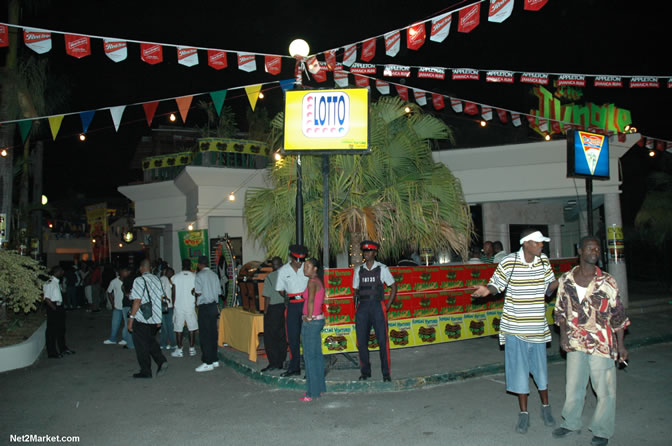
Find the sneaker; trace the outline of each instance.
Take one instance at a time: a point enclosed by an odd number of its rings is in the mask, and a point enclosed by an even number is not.
[[[175,358],[183,357],[183,350],[179,349],[175,349],[171,354],[171,357],[177,357]]]
[[[122,339],[122,340],[118,342],[118,345],[123,345],[121,346],[127,345],[127,342],[126,341]]]
[[[571,434],[580,434],[582,430],[576,430],[576,431],[568,429],[563,427],[560,427],[554,430],[553,429],[552,436],[555,438],[563,438]]]
[[[197,353],[195,347],[190,347],[189,350],[189,355],[191,356],[195,356]]]
[[[304,402],[311,402],[314,400],[311,397],[305,396],[301,398],[300,397],[299,401]]]
[[[529,426],[529,413],[527,412],[521,412],[519,413],[519,417],[515,430],[517,432],[523,434],[527,433]]]
[[[112,341],[111,341],[108,339],[103,342],[104,345],[114,345],[117,343]]]
[[[591,446],[606,446],[608,443],[608,439],[603,437],[593,436],[591,442]]]
[[[195,369],[196,372],[202,372],[213,371],[214,369],[213,365],[204,363],[203,362],[200,366]]]
[[[543,421],[545,426],[549,427],[553,427],[556,423],[553,416],[552,415],[551,406],[549,405],[543,406],[542,404],[541,413],[541,417]]]
[[[215,368],[219,367],[220,365],[218,361],[216,361],[212,363],[212,366]]]
[[[175,346],[169,345],[167,347],[166,345],[166,350],[171,350],[176,348]]]

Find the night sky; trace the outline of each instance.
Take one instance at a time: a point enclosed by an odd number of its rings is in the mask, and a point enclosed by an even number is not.
[[[298,2],[180,2],[144,1],[84,1],[52,2],[38,10],[24,12],[20,24],[84,34],[284,55],[291,40],[300,37],[310,42],[312,54],[400,28],[471,2],[403,2],[377,1]],[[552,0],[539,12],[523,11],[523,0],[516,0],[512,16],[502,24],[487,22],[487,1],[481,5],[481,24],[469,34],[458,33],[455,15],[449,36],[443,43],[427,42],[418,52],[406,49],[403,37],[400,52],[394,59],[384,56],[384,42],[379,38],[374,63],[564,73],[670,75],[668,15],[665,2],[639,2],[583,0]],[[229,53],[228,68],[218,71],[207,66],[207,53],[199,52],[200,65],[189,68],[177,64],[175,48],[164,48],[164,62],[153,67],[140,60],[139,44],[128,44],[128,59],[115,64],[104,55],[101,40],[92,39],[92,55],[79,60],[65,54],[62,35],[52,35],[52,51],[38,57],[49,59],[52,87],[68,91],[67,102],[51,113],[63,113],[153,100],[293,77],[293,61],[284,58],[282,74],[274,77],[263,72],[263,57],[257,57],[257,71],[249,74],[238,70],[234,55]],[[128,167],[140,137],[150,134],[140,106],[126,108],[119,131],[115,133],[108,111],[98,112],[89,129],[87,142],[82,143],[76,138],[82,128],[78,116],[66,117],[55,143],[46,135],[45,191],[56,200],[81,192],[92,198],[116,195],[116,187],[137,179]],[[584,88],[584,101],[600,104],[609,103],[631,110],[634,124],[645,135],[672,140],[670,102],[672,91],[663,81],[663,89]],[[413,76],[406,80],[407,85],[521,112],[536,108],[536,99],[526,84],[500,85],[479,81],[421,80]],[[503,143],[512,140],[539,138],[533,132],[498,124],[482,130],[449,109],[440,115],[456,129],[457,147]],[[237,111],[239,129],[246,130],[244,119],[247,100],[241,90],[229,93],[226,103]],[[282,108],[282,96],[279,88],[270,89],[263,104],[272,116]],[[174,102],[160,104],[153,125],[168,124],[165,115],[177,110]],[[193,108],[202,97],[195,97],[186,126],[202,125],[204,115]],[[21,43],[20,53],[34,54]],[[6,10],[1,11],[0,20],[6,21]],[[333,85],[330,74],[327,82],[321,86]],[[7,50],[1,49],[0,61]]]

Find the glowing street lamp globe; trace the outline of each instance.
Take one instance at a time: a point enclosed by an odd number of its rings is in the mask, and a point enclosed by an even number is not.
[[[292,41],[289,47],[289,54],[293,57],[298,58],[296,57],[304,58],[308,56],[310,49],[308,44],[305,40],[301,39],[296,39]]]

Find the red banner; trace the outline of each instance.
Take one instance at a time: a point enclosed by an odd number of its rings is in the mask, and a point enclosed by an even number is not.
[[[623,85],[622,78],[618,76],[596,76],[594,82],[594,87],[622,87]]]
[[[265,71],[272,75],[278,75],[281,71],[281,56],[270,56],[266,55],[265,58]]]
[[[432,101],[433,105],[436,110],[440,110],[444,108],[445,107],[443,95],[433,93],[432,96]]]
[[[221,70],[222,69],[227,68],[228,64],[227,59],[227,54],[225,51],[213,50],[208,50],[208,65],[213,68],[217,70]]]
[[[507,83],[514,83],[514,73],[509,71],[487,71],[486,74],[486,82]]]
[[[337,65],[336,55],[335,51],[331,50],[324,53],[325,56],[325,60],[329,71],[334,71]]]
[[[658,78],[654,77],[632,77],[630,80],[630,88],[659,88],[660,84]]]
[[[508,19],[512,12],[513,8],[513,0],[490,0],[490,4],[488,12],[488,21],[496,23],[501,23],[507,19]]]
[[[502,123],[506,123],[508,122],[508,118],[507,113],[505,110],[497,109],[496,110],[499,118]]]
[[[400,47],[400,31],[395,31],[384,35],[385,43],[385,49],[386,55],[390,57],[394,57],[398,54]]]
[[[452,80],[479,80],[480,76],[479,71],[474,69],[463,68],[461,69],[452,69]]]
[[[569,86],[586,87],[585,75],[580,75],[566,74],[564,75],[560,75],[556,83],[557,86]]]
[[[520,81],[524,83],[528,83],[542,85],[549,85],[549,75],[544,73],[540,73],[526,72],[521,75]]]
[[[361,60],[368,62],[372,60],[375,56],[376,48],[376,38],[372,38],[367,40],[362,43],[362,49]]]
[[[359,87],[365,87],[369,86],[369,78],[367,77],[355,74],[354,77],[356,86]]]
[[[435,18],[432,21],[430,36],[430,40],[438,43],[443,42],[448,35],[450,30],[450,26],[452,21],[452,16],[451,12],[446,14],[442,15]]]
[[[372,64],[370,64],[354,63],[350,69],[350,72],[354,74],[376,74],[376,65]]]
[[[159,103],[158,101],[154,101],[154,102],[143,103],[142,105],[145,112],[146,118],[149,127],[150,126],[151,126],[153,119],[155,113],[158,107]]]
[[[88,36],[79,35],[65,34],[64,36],[66,49],[66,53],[76,58],[82,58],[87,56],[91,54],[90,41]]]
[[[383,75],[387,77],[410,77],[410,66],[394,65],[385,65]]]
[[[474,116],[478,114],[478,107],[475,103],[469,102],[465,102],[464,111],[464,113]]]
[[[323,67],[320,62],[320,70],[315,73],[313,73],[313,78],[319,83],[325,82],[327,80],[327,76],[326,63],[324,67]],[[335,74],[337,73],[339,72],[335,72]]]
[[[405,101],[408,101],[409,97],[409,95],[408,88],[400,85],[395,85],[395,88],[400,98],[401,98]]]
[[[418,69],[417,78],[424,78],[444,80],[445,78],[445,70],[442,68],[426,67],[422,67]]]
[[[163,62],[162,46],[157,44],[149,43],[140,43],[141,55],[141,60],[151,65],[154,65]]]
[[[422,23],[415,24],[407,28],[407,47],[412,50],[418,50],[424,44],[426,36],[425,27],[424,22]]]
[[[470,32],[478,26],[480,22],[480,3],[460,10],[459,13],[458,28],[458,32],[466,33]]]
[[[525,0],[524,5],[524,9],[526,10],[533,11],[537,11],[541,9],[548,1],[549,0]]]
[[[9,44],[9,36],[8,27],[5,25],[1,25],[0,23],[0,47],[7,47]]]

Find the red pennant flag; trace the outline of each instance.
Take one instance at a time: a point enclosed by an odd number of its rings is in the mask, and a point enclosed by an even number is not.
[[[366,62],[372,60],[375,55],[376,49],[376,38],[372,38],[367,40],[362,43],[362,50],[361,59]]]
[[[9,34],[8,27],[5,25],[0,24],[0,47],[5,47],[9,46]]]
[[[157,44],[149,43],[140,43],[141,53],[141,60],[151,65],[154,65],[163,62],[162,46]]]
[[[319,65],[317,65],[320,66],[320,70],[315,73],[313,73],[313,77],[317,82],[321,83],[326,81],[327,79],[326,70]]]
[[[414,24],[407,29],[407,47],[412,50],[417,50],[424,44],[426,36],[425,27],[424,21],[423,23]]]
[[[458,28],[458,32],[466,33],[470,32],[478,26],[480,22],[480,2],[474,5],[460,10],[459,13]]]
[[[444,108],[445,106],[444,101],[444,97],[441,95],[433,93],[432,96],[432,101],[433,105],[436,110],[440,110]]]
[[[369,85],[369,78],[367,77],[355,74],[354,76],[355,80],[355,83],[357,87],[368,87]]]
[[[525,0],[524,5],[524,10],[535,11],[537,11],[541,9],[548,1],[549,0]]]
[[[508,122],[508,118],[507,113],[505,110],[497,109],[496,110],[499,118],[502,123],[506,123]]]
[[[34,51],[39,54],[43,54],[49,52],[52,46],[51,37],[51,32],[46,32],[24,28],[24,41],[27,46]]]
[[[644,137],[641,137],[637,142],[636,144],[640,147],[644,147],[645,139]]]
[[[90,44],[90,40],[88,36],[79,35],[65,34],[64,37],[65,39],[66,53],[76,58],[82,58],[87,56],[91,54]]]
[[[272,75],[278,75],[281,71],[281,56],[270,56],[266,55],[265,58],[265,71]]]
[[[508,19],[512,12],[513,8],[513,0],[490,0],[490,4],[488,14],[488,21],[497,23],[501,23],[507,19]]]
[[[657,142],[656,140],[656,150],[662,151],[665,150],[665,142],[663,141],[658,140]]]
[[[399,85],[395,85],[395,88],[400,98],[404,100],[404,101],[408,101],[409,97],[409,95],[408,88],[404,86]]]
[[[474,116],[478,114],[478,106],[474,103],[469,102],[465,102],[464,109],[464,113]]]
[[[386,55],[390,57],[394,57],[398,54],[400,47],[400,31],[394,31],[384,35],[385,43],[385,49]]]
[[[142,105],[145,112],[146,118],[149,127],[150,126],[151,126],[153,119],[155,113],[158,107],[159,103],[158,101],[154,101],[154,102],[143,103]]]
[[[189,109],[193,99],[193,96],[186,96],[182,97],[175,98],[183,123],[186,123],[186,120]]]
[[[325,52],[325,60],[329,71],[334,71],[337,65],[337,63],[335,51],[331,50]]]
[[[220,70],[228,67],[227,59],[227,54],[225,51],[213,50],[208,50],[208,65],[216,70]]]
[[[559,121],[554,120],[552,121],[551,122],[551,132],[554,133],[560,133],[562,132],[561,125]]]

